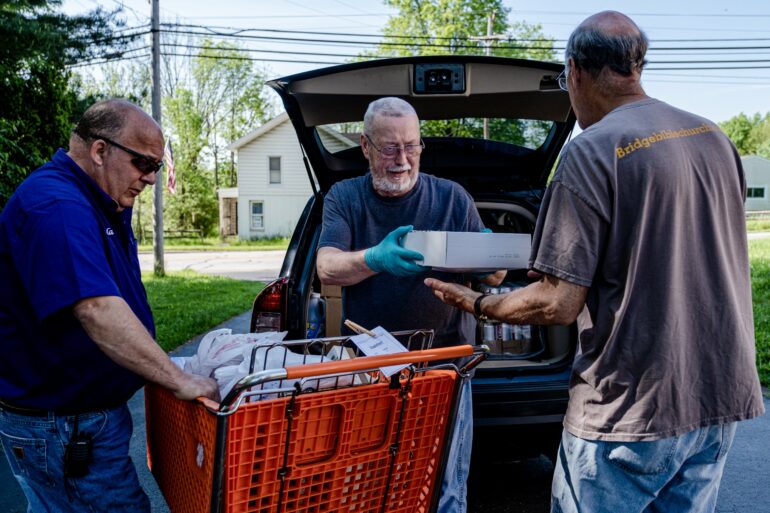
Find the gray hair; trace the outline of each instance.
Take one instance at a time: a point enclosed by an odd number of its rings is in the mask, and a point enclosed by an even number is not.
[[[644,58],[649,45],[648,39],[644,32],[637,28],[636,33],[624,33],[612,34],[590,25],[581,25],[574,30],[568,40],[565,51],[565,62],[572,58],[577,68],[586,70],[594,77],[598,76],[604,68],[608,68],[612,71],[624,76],[630,76],[635,70],[641,72],[643,67],[647,62]]]
[[[86,142],[93,140],[95,135],[110,137],[114,137],[120,134],[126,123],[128,111],[139,109],[136,105],[126,100],[120,99],[108,99],[97,102],[87,109],[80,120],[74,128],[73,133]]]
[[[378,116],[399,117],[412,115],[417,116],[415,109],[406,101],[396,97],[383,97],[370,103],[364,116],[364,133],[371,136],[376,117]]]

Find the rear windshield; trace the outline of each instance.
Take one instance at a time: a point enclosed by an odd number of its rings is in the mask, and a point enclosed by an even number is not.
[[[523,119],[490,118],[486,120],[486,131],[488,135],[485,138],[485,118],[460,118],[462,119],[428,120],[421,121],[421,133],[423,137],[462,138],[460,139],[485,139],[531,149],[539,148],[544,142],[553,125],[551,121]],[[331,153],[336,153],[359,145],[360,135],[363,129],[363,122],[324,125],[317,127],[319,137],[325,149]]]

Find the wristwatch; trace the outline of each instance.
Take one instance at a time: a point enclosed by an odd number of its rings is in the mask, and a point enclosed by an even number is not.
[[[483,321],[487,320],[487,316],[482,313],[481,308],[481,304],[482,300],[490,294],[483,293],[477,297],[474,303],[474,314],[477,319]]]

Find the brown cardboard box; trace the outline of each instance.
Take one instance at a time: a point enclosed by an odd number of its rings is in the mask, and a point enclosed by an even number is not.
[[[337,285],[322,285],[321,290],[321,295],[325,298],[326,321],[326,336],[329,337],[339,336],[342,319],[341,294],[341,286]]]

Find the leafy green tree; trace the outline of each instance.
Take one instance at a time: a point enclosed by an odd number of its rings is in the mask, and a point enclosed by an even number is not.
[[[742,112],[740,114],[720,124],[720,126],[736,146],[741,155],[752,154],[756,151],[752,136],[753,131],[760,121],[760,117],[759,112],[750,118]]]
[[[766,158],[770,159],[770,114],[765,116],[765,122],[756,128],[754,134],[757,146],[756,151],[757,154]]]
[[[749,155],[758,154],[766,157],[770,157],[770,111],[763,116],[759,113],[755,113],[752,117],[742,113],[719,124],[722,129],[733,142],[741,155]]]
[[[272,109],[264,94],[264,77],[250,61],[242,59],[237,46],[223,42],[215,42],[205,39],[200,42],[201,49],[192,59],[189,79],[178,80],[172,96],[164,98],[164,124],[170,129],[177,176],[177,195],[168,195],[165,205],[165,224],[171,229],[201,229],[207,236],[215,233],[218,221],[218,207],[216,191],[219,187],[237,185],[233,157],[226,149],[227,144],[239,138],[268,119]]]
[[[435,55],[449,54],[484,55],[487,51],[485,44],[490,44],[489,53],[495,56],[544,60],[554,60],[553,40],[544,36],[541,25],[531,25],[521,21],[509,23],[510,8],[506,7],[501,0],[385,0],[386,5],[398,10],[398,14],[389,19],[383,31],[383,42],[376,51],[362,56],[367,58],[373,55],[386,56]],[[550,126],[548,122],[489,119],[489,139],[533,146],[540,143]],[[483,119],[459,119],[422,122],[422,133],[428,136],[442,136],[483,137]],[[508,34],[508,38],[486,43],[478,38],[487,35],[488,16],[493,14],[492,35]]]
[[[48,159],[58,147],[66,147],[70,131],[82,108],[74,91],[69,87],[70,73],[66,66],[94,58],[119,56],[131,38],[117,36],[114,30],[122,24],[116,19],[116,12],[106,12],[100,8],[84,16],[67,16],[57,12],[62,0],[3,0],[0,4],[0,95],[0,163],[3,171],[0,175],[0,210],[4,206],[16,187],[29,173]]]

